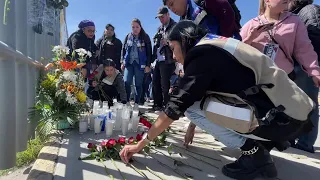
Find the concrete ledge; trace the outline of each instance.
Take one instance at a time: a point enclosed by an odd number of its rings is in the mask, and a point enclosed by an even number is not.
[[[59,150],[61,146],[61,144],[63,133],[62,131],[57,131],[50,139],[46,145],[42,148],[37,159],[34,164],[27,178],[27,180],[52,180],[58,158]]]

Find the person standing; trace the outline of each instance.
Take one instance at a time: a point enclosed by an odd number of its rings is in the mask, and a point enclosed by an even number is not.
[[[150,67],[152,56],[152,48],[151,41],[149,36],[142,27],[140,19],[133,19],[131,24],[132,28],[132,32],[127,35],[124,41],[123,45],[121,59],[122,63],[121,68],[124,73],[124,78],[127,96],[127,100],[130,101],[131,90],[131,86],[133,82],[133,76],[135,80],[135,88],[137,93],[135,99],[135,103],[139,103],[141,97],[143,92],[143,81],[145,73],[150,73]]]
[[[289,9],[292,13],[297,14],[307,27],[308,35],[314,48],[314,49],[318,56],[318,63],[320,60],[320,6],[313,4],[313,0],[292,0],[289,5]],[[291,146],[314,154],[314,145],[316,141],[318,134],[319,115],[319,110],[317,107],[311,117],[310,117],[312,122],[314,126],[311,132],[303,136],[299,137],[297,143],[293,142]],[[314,86],[312,79],[305,73],[301,67],[297,66],[295,68],[296,75],[297,74],[295,82],[316,104],[318,108],[318,99],[319,87]]]
[[[115,29],[113,25],[109,24],[107,24],[104,31],[104,35],[96,42],[96,44],[99,49],[98,60],[97,58],[98,64],[102,64],[104,60],[108,59],[112,59],[116,65],[116,69],[119,70],[121,70],[121,65],[120,61],[121,57],[122,43],[117,37],[116,39]]]
[[[157,32],[153,39],[154,39],[153,57],[157,61],[154,69],[153,78],[153,91],[154,107],[153,107],[155,111],[161,111],[164,105],[165,106],[169,99],[170,79],[174,72],[176,67],[175,62],[173,58],[173,54],[168,44],[167,37],[168,33],[171,29],[176,23],[170,16],[169,10],[165,7],[161,7],[158,11],[156,18],[159,18],[161,24],[157,31]]]
[[[181,19],[188,20],[192,20],[196,24],[209,31],[208,32],[226,37],[232,37],[240,40],[242,38],[239,34],[241,26],[240,23],[241,17],[240,12],[235,4],[235,0],[163,0],[163,4],[167,6],[172,12],[181,17]]]
[[[94,70],[97,66],[96,58],[96,54],[97,48],[94,42],[95,38],[95,31],[96,33],[94,21],[93,22],[89,20],[83,20],[78,24],[79,30],[71,34],[67,41],[67,46],[70,50],[70,55],[77,49],[83,48],[87,51],[90,51],[92,55],[91,57],[87,57],[86,61],[86,65],[81,69],[82,74],[85,79],[89,76],[90,72]]]

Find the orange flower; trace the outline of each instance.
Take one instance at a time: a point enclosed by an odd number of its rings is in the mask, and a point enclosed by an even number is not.
[[[74,87],[75,89],[74,85],[70,85],[67,87],[67,91],[71,93],[72,92],[74,92]]]
[[[72,62],[66,61],[61,61],[63,60],[59,61],[60,64],[64,70],[69,70],[77,68],[77,62],[75,61],[70,61]]]
[[[54,64],[50,63],[45,66],[45,70],[48,70],[54,66],[52,65]]]

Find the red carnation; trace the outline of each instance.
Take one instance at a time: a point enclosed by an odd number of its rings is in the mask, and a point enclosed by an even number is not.
[[[118,141],[119,144],[124,145],[126,141],[127,140],[123,137],[120,137]]]
[[[109,139],[106,146],[108,147],[106,148],[111,148],[116,145],[116,140],[114,139]]]
[[[136,140],[138,141],[142,140],[142,135],[138,134],[137,133]]]
[[[144,125],[150,129],[152,126],[152,124],[151,123],[147,121]]]
[[[96,146],[92,143],[88,143],[87,147],[88,149],[92,149]]]
[[[130,137],[128,140],[128,144],[133,144],[134,142],[134,137]]]
[[[103,147],[104,147],[108,144],[107,143],[106,141],[102,141],[100,145]]]

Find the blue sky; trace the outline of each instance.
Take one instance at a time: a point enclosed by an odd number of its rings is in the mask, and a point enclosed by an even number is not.
[[[158,8],[162,6],[162,0],[69,0],[69,6],[67,9],[67,21],[68,31],[69,35],[78,29],[78,24],[81,20],[88,19],[95,21],[97,33],[96,36],[100,38],[104,30],[105,25],[109,23],[113,24],[115,27],[115,31],[118,38],[123,41],[125,35],[131,31],[131,20],[134,18],[138,18],[140,19],[145,30],[151,38],[155,33],[157,28],[160,24],[159,20],[154,18],[156,15]],[[237,0],[236,3],[242,14],[242,19],[241,23],[243,24],[252,18],[256,16],[258,12],[258,4],[259,0]],[[172,18],[178,21],[178,17],[171,13]],[[320,4],[320,0],[315,0],[315,4]]]

